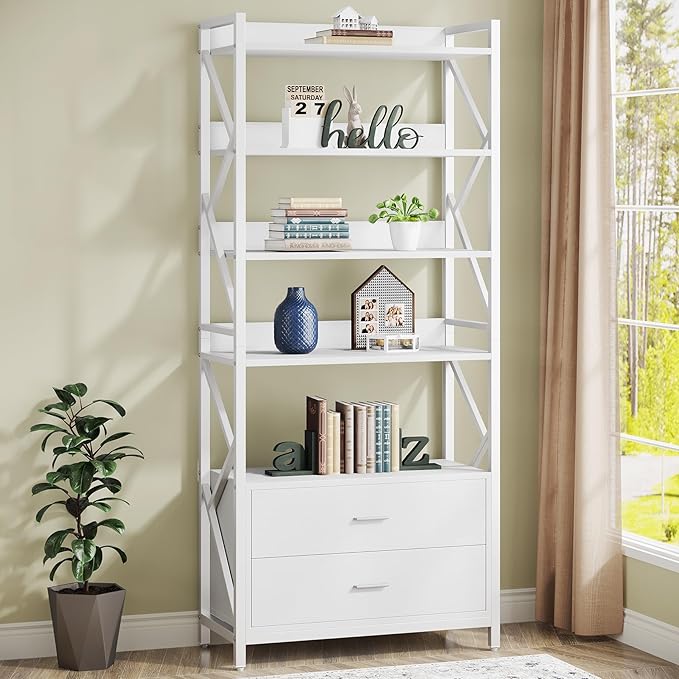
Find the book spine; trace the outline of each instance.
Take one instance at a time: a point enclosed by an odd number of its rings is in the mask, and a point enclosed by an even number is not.
[[[286,217],[284,223],[304,226],[311,229],[320,225],[345,225],[346,223],[344,219],[340,217]]]
[[[310,202],[296,201],[292,203],[279,203],[279,208],[288,210],[292,209],[297,210],[338,210],[342,209],[341,203],[331,202]]]
[[[391,472],[391,408],[390,404],[382,404],[383,416],[382,432],[383,434],[382,457],[382,472]]]
[[[334,411],[332,412],[333,424],[333,458],[332,473],[337,474],[341,473],[341,446],[340,442],[341,432],[341,420],[340,413]]]
[[[354,405],[354,450],[355,474],[366,474],[366,407],[359,405]]]
[[[325,205],[329,205],[333,208],[342,208],[342,198],[338,197],[282,197],[278,199],[280,205],[292,208],[304,207],[308,205],[313,208],[324,207]]]
[[[375,406],[372,404],[366,404],[366,473],[375,473]]]
[[[376,404],[375,407],[375,472],[379,473],[383,471],[382,464],[382,429],[383,423],[382,408],[381,404]]]
[[[349,232],[312,232],[306,231],[284,232],[277,232],[272,230],[270,233],[270,237],[286,240],[289,239],[345,239],[349,238]]]
[[[305,39],[305,43],[310,44],[351,45],[392,45],[392,38],[386,37],[348,37],[336,36],[320,36],[318,37]]]
[[[333,474],[334,472],[333,464],[334,460],[334,426],[333,411],[327,410],[326,417],[327,455],[327,474]]]
[[[350,239],[267,239],[265,242],[265,249],[270,250],[286,251],[297,250],[307,251],[312,250],[336,250],[340,251],[352,249],[352,243]]]
[[[399,404],[393,403],[391,404],[391,471],[400,471],[401,451],[400,430],[400,409]]]
[[[280,224],[272,222],[269,227],[270,230],[288,233],[322,233],[349,232],[349,225],[345,223],[337,223],[333,224],[329,223],[324,224],[320,223],[292,223]]]
[[[323,475],[327,474],[327,430],[326,432],[327,421],[326,417],[327,411],[327,403],[324,399],[317,397],[307,397],[307,429],[316,433],[317,437],[317,462],[316,466],[318,474]]]
[[[350,37],[384,37],[389,38],[393,37],[393,30],[374,30],[368,29],[364,30],[358,29],[331,29],[328,31],[323,31],[317,32],[317,35],[347,36]]]
[[[296,209],[284,207],[280,209],[285,211],[287,217],[346,217],[349,212],[345,209],[320,209],[318,208]]]
[[[350,403],[340,402],[336,402],[336,410],[341,413],[341,419],[343,423],[343,433],[341,445],[342,451],[342,455],[340,464],[342,473],[354,474],[354,424],[353,407]]]

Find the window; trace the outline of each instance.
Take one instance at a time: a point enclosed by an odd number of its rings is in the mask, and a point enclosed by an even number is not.
[[[615,75],[613,103],[615,112],[617,277],[621,470],[622,474],[622,521],[626,554],[679,570],[679,3],[675,0],[617,0],[615,11]]]

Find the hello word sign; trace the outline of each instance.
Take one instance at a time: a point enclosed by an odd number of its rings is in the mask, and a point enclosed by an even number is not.
[[[387,106],[381,104],[375,111],[366,135],[364,128],[354,128],[347,134],[342,129],[331,130],[331,125],[342,109],[342,102],[336,98],[327,105],[322,126],[321,147],[327,148],[331,138],[336,134],[337,148],[361,148],[412,149],[416,147],[422,135],[410,127],[401,127],[396,130],[394,128],[399,122],[403,114],[403,106],[399,105],[394,106],[387,117]],[[377,127],[386,119],[386,123],[380,138]]]

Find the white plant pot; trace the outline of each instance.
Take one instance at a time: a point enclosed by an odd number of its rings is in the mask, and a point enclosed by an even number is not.
[[[392,243],[394,249],[407,251],[412,250],[417,250],[420,236],[421,222],[392,222],[389,224]]]

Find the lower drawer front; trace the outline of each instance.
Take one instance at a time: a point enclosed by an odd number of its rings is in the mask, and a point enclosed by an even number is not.
[[[462,547],[257,559],[252,560],[252,626],[281,625],[479,611],[485,610],[485,546]]]

